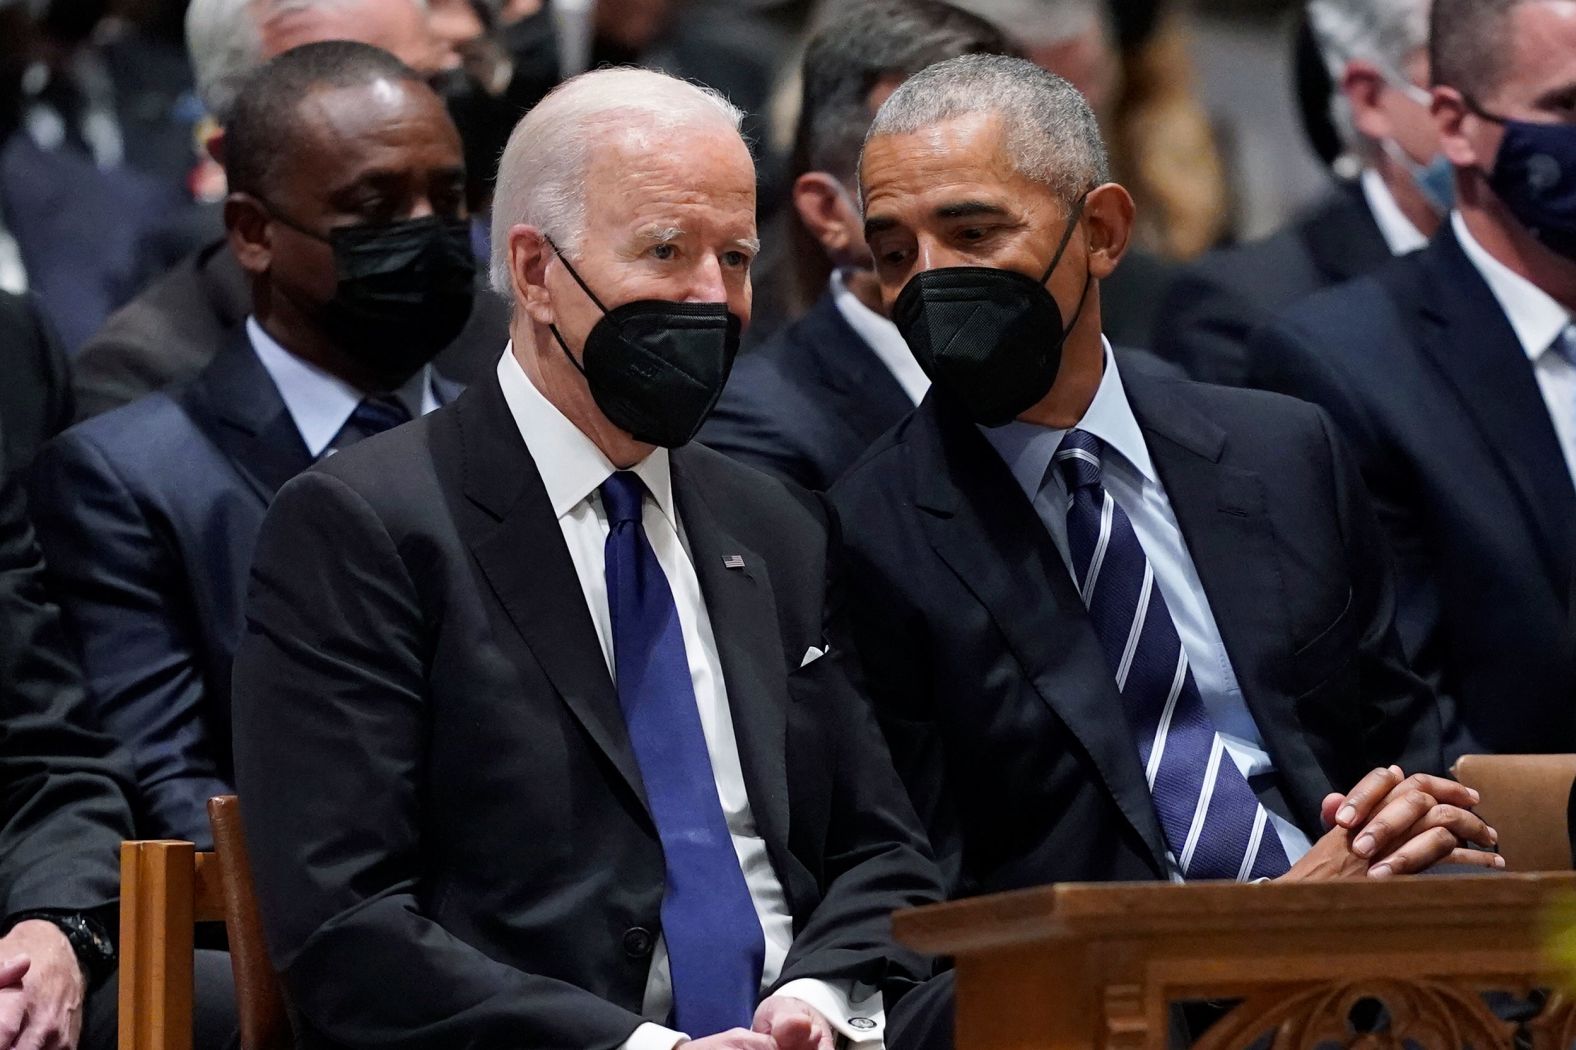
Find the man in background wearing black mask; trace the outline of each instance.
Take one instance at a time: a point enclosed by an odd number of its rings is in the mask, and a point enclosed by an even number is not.
[[[236,762],[264,927],[305,1028],[301,1046],[422,1050],[481,1044],[670,1050],[689,1037],[695,1050],[829,1050],[837,1039],[880,1040],[882,993],[899,997],[928,966],[890,943],[889,912],[936,897],[937,876],[875,726],[824,637],[829,539],[821,503],[689,441],[722,388],[751,305],[750,265],[756,253],[756,176],[735,107],[711,91],[650,71],[595,71],[568,81],[521,122],[502,158],[493,227],[493,286],[512,303],[511,344],[500,347],[493,374],[444,410],[302,474],[282,489],[260,533],[244,638],[235,661]]]
[[[242,331],[196,380],[76,426],[45,448],[33,472],[32,495],[51,583],[77,645],[103,726],[128,746],[135,764],[140,833],[209,842],[206,799],[232,790],[229,722],[230,662],[242,628],[241,609],[255,536],[271,497],[286,480],[328,454],[441,405],[457,392],[426,364],[465,322],[470,309],[474,266],[468,243],[460,144],[441,103],[420,77],[387,53],[363,44],[310,44],[275,59],[250,80],[237,101],[227,137],[233,191],[225,207],[230,247],[251,282],[254,308]]]
[[[1497,860],[1459,847],[1493,842],[1465,788],[1426,774],[1440,772],[1439,719],[1432,694],[1406,669],[1393,628],[1393,590],[1358,476],[1321,412],[1288,399],[1155,377],[1114,358],[1101,333],[1101,283],[1119,264],[1133,228],[1133,200],[1107,177],[1104,148],[1087,102],[1064,81],[1018,59],[971,55],[934,66],[903,84],[877,114],[860,163],[867,236],[885,304],[934,385],[924,403],[831,490],[849,551],[852,638],[895,757],[956,897],[1060,881],[1358,878],[1417,872],[1445,858]]]
[[[1570,325],[1576,305],[1576,4],[1566,0],[1438,0],[1432,13],[1433,113],[1456,174],[1457,209],[1427,248],[1367,278],[1308,300],[1258,339],[1256,383],[1321,403],[1352,442],[1400,565],[1399,631],[1413,663],[1455,707],[1446,754],[1576,750],[1576,337]]]

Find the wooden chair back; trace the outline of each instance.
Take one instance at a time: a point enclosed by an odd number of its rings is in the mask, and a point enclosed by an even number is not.
[[[1576,754],[1554,755],[1463,755],[1452,770],[1458,781],[1480,792],[1482,800],[1476,811],[1499,833],[1499,849],[1510,871],[1572,871],[1573,853],[1568,807],[1576,777]]]
[[[198,852],[191,842],[165,840],[124,842],[121,849],[121,897],[118,1050],[192,1050],[195,932],[197,923],[220,922],[226,924],[235,979],[241,1050],[290,1050],[292,1039],[280,984],[270,962],[263,938],[236,798],[227,796],[210,800],[209,809],[216,846],[215,853]]]

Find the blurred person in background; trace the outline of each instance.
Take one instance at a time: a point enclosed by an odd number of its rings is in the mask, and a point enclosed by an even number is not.
[[[455,18],[447,5],[468,0],[437,0],[440,23],[451,36],[439,38],[425,0],[192,0],[185,24],[199,95],[217,127],[207,146],[217,159],[223,160],[223,129],[240,83],[266,60],[290,48],[315,41],[350,40],[383,48],[423,75],[450,99],[473,139],[497,142],[499,122],[513,119],[513,113],[490,103],[468,108],[485,89],[464,79],[459,37],[481,24],[474,19]],[[188,256],[108,321],[73,363],[78,418],[87,418],[199,373],[218,348],[229,343],[251,307],[245,277],[220,238]],[[462,382],[482,369],[507,321],[505,311],[481,288],[470,321],[438,364],[444,374]]]
[[[1250,382],[1314,401],[1327,409],[1355,448],[1400,568],[1399,629],[1413,665],[1432,680],[1455,714],[1447,720],[1447,758],[1470,752],[1558,752],[1576,750],[1576,334],[1570,325],[1576,302],[1576,3],[1570,0],[1435,0],[1432,21],[1433,118],[1454,173],[1456,209],[1424,249],[1295,306],[1252,341]]]
[[[39,113],[27,90],[50,50],[49,40],[34,21],[26,0],[0,0],[0,291],[33,292],[68,352],[76,352],[114,309],[133,297],[149,277],[144,246],[180,204],[179,194],[146,176],[123,168],[101,169],[85,149],[70,148],[58,140],[41,143],[37,119],[30,128],[28,117]]]
[[[230,664],[242,630],[242,607],[257,529],[276,489],[314,461],[452,400],[456,386],[435,376],[428,363],[465,323],[472,304],[475,262],[469,241],[461,145],[443,105],[420,76],[383,50],[347,42],[323,42],[290,50],[258,71],[227,110],[226,155],[232,190],[225,209],[229,246],[251,286],[251,315],[196,379],[77,425],[46,446],[31,471],[35,523],[49,563],[49,579],[79,653],[102,726],[128,747],[135,767],[137,820],[147,837],[211,841],[205,801],[231,791]]]
[[[67,358],[41,311],[36,297],[0,291],[0,372],[6,379],[0,386],[0,452],[4,452],[8,469],[24,473],[40,446],[71,424],[73,412]]]
[[[806,51],[802,76],[803,98],[794,148],[791,230],[797,320],[738,361],[721,399],[698,437],[702,442],[741,461],[814,490],[826,490],[873,440],[913,409],[929,387],[928,380],[885,313],[862,232],[863,218],[857,199],[857,163],[864,136],[881,102],[907,77],[936,62],[961,54],[1006,51],[1008,41],[991,23],[940,0],[856,0],[820,27]]]
[[[1352,172],[1319,204],[1275,235],[1261,241],[1212,253],[1184,272],[1173,285],[1158,315],[1155,352],[1201,380],[1241,386],[1249,375],[1248,342],[1252,332],[1298,299],[1372,271],[1394,257],[1423,247],[1451,208],[1454,173],[1439,151],[1438,131],[1429,113],[1428,23],[1431,0],[1308,0],[1308,22],[1334,86],[1328,105],[1346,155],[1336,169]]]

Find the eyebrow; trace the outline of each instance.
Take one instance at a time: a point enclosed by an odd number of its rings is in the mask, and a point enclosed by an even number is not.
[[[652,244],[666,244],[681,240],[685,235],[683,229],[673,226],[647,225],[636,230],[634,236],[637,241]],[[740,237],[728,242],[733,246],[747,251],[752,255],[760,253],[760,240],[754,237]]]
[[[888,217],[877,216],[867,218],[864,227],[864,232],[867,239],[872,236],[895,228],[899,225],[896,219]]]
[[[965,201],[939,206],[935,211],[936,217],[945,220],[974,217],[983,215],[998,216],[1005,216],[1009,214],[1006,208],[1000,205],[982,201]]]
[[[1535,108],[1546,109],[1551,108],[1561,103],[1569,103],[1572,98],[1576,96],[1576,82],[1571,82],[1558,87],[1542,92],[1534,102]]]

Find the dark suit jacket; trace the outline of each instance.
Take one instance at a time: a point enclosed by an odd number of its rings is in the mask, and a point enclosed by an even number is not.
[[[244,331],[199,378],[182,389],[158,393],[71,428],[42,451],[30,477],[36,524],[49,566],[49,580],[79,651],[103,726],[128,746],[136,762],[138,825],[145,835],[211,842],[205,801],[231,790],[229,711],[231,661],[242,627],[246,580],[258,528],[270,499],[283,482],[313,462],[269,376],[245,341]]]
[[[194,378],[212,359],[217,349],[233,341],[251,310],[251,294],[247,278],[222,239],[188,257],[112,316],[75,359],[74,375],[79,419],[86,419],[168,386]],[[473,313],[459,337],[436,358],[434,365],[448,379],[460,385],[478,380],[494,367],[508,337],[508,309],[499,298],[479,284]]]
[[[0,219],[17,241],[32,291],[38,295],[49,319],[69,353],[79,349],[112,311],[135,295],[149,275],[144,254],[145,240],[173,214],[179,202],[169,189],[129,170],[103,171],[70,150],[46,152],[37,148],[25,133],[16,133],[0,147]]]
[[[1327,199],[1281,232],[1261,241],[1209,253],[1178,276],[1165,297],[1156,322],[1153,347],[1159,357],[1179,364],[1193,379],[1235,386],[1246,385],[1249,368],[1248,344],[1251,333],[1301,298],[1374,270],[1393,258],[1357,182],[1340,185]]]
[[[832,492],[847,544],[852,634],[896,762],[930,833],[954,896],[1058,882],[1165,878],[1165,845],[1112,674],[1063,561],[1034,509],[995,452],[959,409],[933,393],[907,422],[875,446]],[[1405,668],[1394,632],[1391,578],[1357,472],[1320,412],[1290,399],[1154,377],[1134,367],[1123,372],[1129,399],[1190,551],[1250,711],[1275,762],[1285,812],[1312,837],[1321,831],[1319,807],[1326,792],[1349,789],[1375,765],[1398,763],[1409,771],[1440,771],[1438,711],[1427,688]]]
[[[1255,340],[1255,382],[1314,400],[1328,409],[1353,445],[1400,566],[1400,630],[1415,666],[1435,681],[1460,720],[1445,748],[1450,757],[1468,750],[1533,752],[1576,751],[1576,491],[1527,356],[1500,307],[1447,225],[1427,250],[1396,261],[1377,274],[1308,300]]]
[[[130,783],[129,763],[97,729],[81,680],[60,627],[58,613],[44,594],[42,560],[27,519],[24,494],[13,476],[0,463],[0,698],[0,884],[0,919],[38,909],[93,911],[110,907],[119,895],[118,851],[121,840],[132,836],[132,816],[124,794]]]
[[[864,339],[846,322],[829,292],[802,318],[739,359],[718,404],[697,439],[716,450],[773,475],[817,491],[827,490],[872,442],[914,408],[907,394]]]
[[[205,801],[232,789],[229,718],[231,662],[242,629],[245,591],[256,535],[269,502],[280,485],[313,462],[292,419],[242,330],[196,380],[75,426],[46,447],[34,467],[31,484],[39,535],[48,559],[50,583],[65,612],[105,727],[130,747],[138,769],[140,824],[148,836],[211,841]]]
[[[0,386],[0,432],[3,436],[6,465],[9,470],[25,471],[41,445],[72,422],[72,402],[66,357],[40,313],[36,297],[22,297],[0,292],[0,367],[4,368],[5,380]]]
[[[538,473],[494,378],[473,387],[450,407],[337,455],[284,486],[263,527],[235,681],[235,757],[265,930],[312,1047],[616,1047],[637,1027],[664,885],[663,858],[616,696],[574,568]],[[925,967],[890,944],[888,912],[938,897],[937,876],[873,719],[833,655],[799,668],[803,654],[823,642],[828,537],[817,503],[697,445],[672,454],[677,503],[717,639],[752,809],[795,920],[795,941],[781,979],[843,977],[895,988]]]

